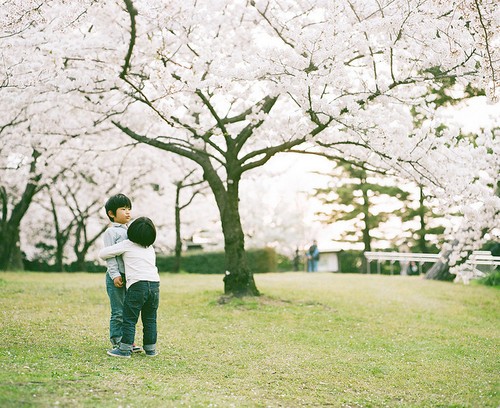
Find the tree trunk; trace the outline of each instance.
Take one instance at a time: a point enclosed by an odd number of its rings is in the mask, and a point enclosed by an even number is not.
[[[427,253],[428,251],[426,237],[425,238],[427,228],[425,216],[426,209],[424,203],[425,198],[422,186],[420,186],[419,206],[418,211],[418,215],[420,223],[420,228],[418,232],[418,247],[419,251],[423,253]]]
[[[224,278],[224,291],[226,295],[243,296],[258,296],[259,292],[256,287],[252,272],[248,268],[244,246],[244,236],[238,209],[239,195],[238,187],[242,173],[252,168],[259,167],[255,163],[244,168],[238,155],[244,143],[251,134],[252,126],[238,134],[239,143],[230,137],[226,136],[227,150],[224,154],[226,161],[224,165],[227,179],[227,188],[211,162],[209,154],[201,153],[196,149],[190,151],[185,148],[149,139],[139,135],[115,122],[112,122],[122,131],[137,141],[183,156],[197,163],[203,170],[203,179],[207,181],[214,195],[219,210],[224,238],[226,274]],[[305,140],[301,139],[289,144],[284,144],[279,151],[284,151]],[[266,102],[264,111],[268,113],[277,98],[273,98]],[[261,165],[272,157],[270,153],[261,164],[258,159],[256,163]]]
[[[36,164],[37,160],[40,155],[39,151],[33,150],[32,155],[32,161],[30,165],[30,172],[31,178],[26,185],[25,189],[18,203],[14,207],[8,220],[7,207],[8,197],[4,187],[0,185],[0,199],[2,202],[2,212],[0,222],[0,270],[23,270],[24,268],[20,257],[19,230],[22,219],[26,213],[32,201],[34,196],[40,189],[37,183],[41,180],[41,175],[36,175]]]
[[[256,287],[253,274],[248,267],[246,259],[246,255],[244,247],[244,236],[239,213],[239,180],[229,179],[228,186],[224,199],[219,207],[224,238],[225,250],[225,260],[226,268],[224,280],[224,291],[226,295],[243,296],[257,296],[260,294]]]
[[[85,252],[80,251],[81,240],[82,236],[84,233],[83,228],[80,222],[77,221],[77,224],[75,234],[75,241],[73,247],[74,252],[76,256],[75,269],[79,271],[84,271],[85,267],[84,268],[85,260]]]
[[[1,235],[0,244],[0,270],[24,270],[21,253],[19,245],[19,229],[8,223],[1,230],[0,237]]]
[[[19,238],[17,238],[12,251],[10,259],[10,270],[20,271],[24,271],[23,254],[20,247],[20,242]],[[18,230],[18,234],[19,236],[19,232]]]
[[[449,281],[453,280],[455,276],[448,272],[449,268],[447,262],[438,261],[428,270],[424,278],[427,279]]]
[[[361,187],[362,185],[363,203],[364,227],[362,232],[364,248],[364,251],[371,251],[371,242],[370,231],[371,227],[370,218],[370,208],[369,210],[370,204],[368,194],[366,188],[364,188],[365,182],[367,180],[361,180],[362,182]],[[363,273],[368,270],[368,266],[369,264],[366,258],[362,257],[362,271]]]
[[[175,233],[176,237],[175,244],[175,254],[173,272],[179,272],[181,267],[181,256],[182,250],[181,231],[181,225],[180,214],[181,210],[180,205],[180,191],[183,183],[178,183],[176,186],[175,214]]]
[[[85,254],[83,253],[78,253],[77,256],[77,260],[76,258],[74,270],[77,271],[86,271],[85,262]]]
[[[442,251],[440,255],[442,260],[440,260],[433,265],[427,272],[424,279],[440,280],[449,281],[453,280],[455,276],[449,273],[449,267],[448,265],[449,257],[454,247],[457,245],[458,241],[454,240],[452,244],[452,249]]]
[[[50,196],[51,210],[54,222],[55,232],[56,247],[55,254],[55,267],[58,272],[63,272],[64,268],[64,248],[69,237],[69,231],[71,227],[72,223],[68,226],[66,230],[62,230],[59,221],[58,212],[52,194]]]
[[[75,240],[73,248],[77,259],[76,264],[76,269],[79,271],[86,271],[85,259],[88,251],[90,248],[96,241],[105,231],[108,227],[107,225],[103,226],[99,232],[89,239],[87,235],[85,223],[87,219],[86,218],[82,218],[77,220],[77,226],[75,236]]]
[[[64,270],[64,244],[62,243],[63,239],[56,239],[57,244],[55,254],[55,266],[57,271],[59,272],[63,272]]]

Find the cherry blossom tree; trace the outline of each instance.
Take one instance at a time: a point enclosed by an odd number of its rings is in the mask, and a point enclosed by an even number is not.
[[[36,165],[36,161],[38,157],[37,153],[33,152],[32,160],[29,166],[27,180],[24,189],[14,191],[17,197],[13,198],[14,193],[3,182],[0,188],[0,194],[2,209],[0,224],[0,269],[5,270],[9,268],[22,269],[19,244],[19,228],[21,221],[27,210],[31,202],[33,197],[39,190],[38,184],[39,176],[35,174]]]
[[[427,87],[444,77],[455,77],[459,86],[472,85],[484,88],[493,102],[499,97],[498,59],[499,11],[491,2],[463,1],[365,1],[223,0],[173,1],[165,6],[146,0],[82,1],[77,5],[55,0],[40,4],[36,16],[45,11],[53,19],[35,20],[45,28],[43,50],[51,56],[58,88],[65,95],[85,96],[71,101],[85,111],[82,136],[92,127],[113,125],[134,141],[187,158],[199,166],[214,195],[220,214],[226,253],[225,293],[241,295],[258,293],[252,273],[246,264],[244,237],[239,208],[240,183],[247,172],[264,165],[276,154],[289,151],[325,150],[351,160],[370,163],[373,167],[390,168],[432,189],[443,204],[461,204],[469,234],[460,238],[464,245],[480,242],[483,228],[498,221],[498,200],[492,186],[498,175],[498,135],[486,131],[473,142],[459,137],[459,128],[449,122],[439,135],[434,135],[440,119],[436,106],[426,106],[425,119],[417,130],[413,126],[412,106],[421,110]],[[26,28],[26,38],[41,30]]]
[[[92,157],[88,152],[84,160],[80,160],[58,177],[57,182],[49,185],[36,197],[35,207],[30,208],[27,219],[22,227],[29,231],[45,231],[44,235],[38,234],[38,242],[33,242],[33,236],[23,238],[24,248],[31,253],[29,258],[37,257],[36,251],[30,250],[30,245],[38,244],[42,248],[54,248],[50,260],[54,262],[57,270],[61,272],[66,264],[76,262],[76,268],[83,270],[87,256],[93,246],[99,247],[102,243],[97,241],[109,225],[109,220],[104,209],[104,204],[110,196],[119,192],[125,193],[133,202],[133,214],[142,215],[143,210],[141,202],[154,203],[157,199],[155,190],[158,182],[168,182],[164,173],[158,170],[146,148],[142,146],[127,146],[116,149],[114,144],[94,149]],[[148,204],[146,208],[148,212],[144,213],[153,217],[155,221],[159,219],[155,206]]]
[[[0,221],[0,269],[13,268],[22,268],[19,239],[21,223],[27,212],[35,196],[49,184],[54,183],[67,168],[71,168],[77,160],[83,158],[80,151],[82,143],[70,140],[75,134],[74,121],[67,120],[78,116],[73,110],[73,106],[54,81],[55,75],[53,56],[46,50],[46,45],[52,37],[47,32],[47,16],[40,15],[41,3],[33,1],[28,1],[21,4],[17,2],[2,5],[0,15],[1,29],[0,36],[0,89],[2,101],[2,109],[0,115],[0,169],[1,173],[0,190],[2,210]]]
[[[62,59],[54,46],[59,40],[62,47],[69,46],[64,41],[64,32],[74,30],[83,19],[91,2],[72,3],[53,1],[43,2],[26,0],[22,2],[16,1],[3,5],[0,15],[2,29],[0,36],[1,47],[0,88],[3,104],[0,116],[0,186],[2,209],[0,224],[0,269],[21,268],[20,226],[37,231],[53,231],[52,227],[47,229],[40,222],[48,218],[37,209],[30,211],[33,202],[42,191],[38,201],[50,209],[51,202],[44,190],[52,192],[52,214],[56,231],[51,236],[57,243],[57,259],[60,267],[65,256],[72,258],[64,249],[67,243],[73,243],[77,259],[83,259],[102,228],[108,221],[103,212],[101,227],[91,233],[88,229],[88,218],[103,205],[111,189],[141,193],[142,189],[136,182],[150,172],[154,163],[144,159],[143,153],[135,153],[145,148],[136,148],[113,127],[105,126],[101,119],[102,112],[89,103],[88,97],[82,97],[75,80],[61,73],[66,61]],[[30,252],[34,234],[24,234],[24,248]],[[71,199],[79,200],[72,204]]]

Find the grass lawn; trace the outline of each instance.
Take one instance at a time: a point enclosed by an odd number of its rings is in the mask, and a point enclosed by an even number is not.
[[[262,297],[222,301],[222,276],[162,274],[158,347],[160,354],[156,359],[134,354],[130,360],[107,357],[109,306],[102,274],[0,273],[0,407],[301,407],[500,407],[500,292],[497,288],[429,281],[416,277],[314,273],[258,274],[255,278]],[[142,344],[142,329],[139,325],[136,343]]]

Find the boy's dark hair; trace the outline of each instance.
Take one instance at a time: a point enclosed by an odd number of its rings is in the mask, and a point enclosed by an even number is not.
[[[128,239],[131,241],[144,247],[148,247],[154,243],[156,238],[156,229],[151,219],[144,217],[139,217],[131,223],[127,230]]]
[[[118,208],[125,207],[132,209],[132,205],[130,199],[122,193],[114,195],[108,199],[105,205],[106,214],[111,221],[114,221],[114,218],[109,215],[109,211],[110,211],[115,215]]]

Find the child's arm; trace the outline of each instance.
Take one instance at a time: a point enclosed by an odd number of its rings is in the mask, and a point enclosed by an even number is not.
[[[107,273],[114,282],[117,278],[121,278],[121,274],[118,262],[115,257],[111,257],[106,259],[107,269]],[[117,238],[116,234],[113,229],[109,228],[105,233],[103,239],[105,248],[114,245],[116,242]]]
[[[126,240],[110,246],[107,246],[100,250],[99,255],[99,257],[106,260],[110,258],[121,255],[128,249],[130,241]]]

